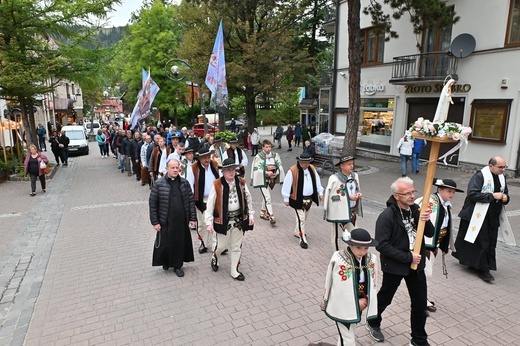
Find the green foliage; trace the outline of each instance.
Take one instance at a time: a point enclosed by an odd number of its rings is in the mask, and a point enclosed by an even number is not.
[[[413,28],[414,34],[419,35],[427,28],[444,28],[456,23],[461,18],[455,15],[454,8],[442,0],[380,0],[378,1],[371,1],[369,5],[363,9],[363,14],[371,16],[373,21],[379,29],[387,34],[387,39],[398,37],[397,33],[391,29],[393,21],[400,19],[405,13],[409,15]],[[389,5],[392,10],[392,13],[386,13],[383,8],[382,4]]]
[[[141,88],[142,80],[141,72],[143,68],[151,73],[152,78],[160,88],[153,105],[159,109],[162,113],[173,114],[174,108],[179,108],[186,103],[186,97],[190,91],[183,82],[175,82],[167,79],[164,70],[164,66],[169,59],[176,56],[178,43],[181,39],[181,28],[177,19],[177,6],[166,5],[161,1],[153,1],[153,3],[145,3],[132,24],[127,29],[127,34],[117,47],[118,51],[114,66],[120,73],[122,78],[125,82],[127,93],[124,106],[127,111],[131,111],[137,100],[137,94]]]
[[[229,142],[231,139],[236,138],[237,138],[237,135],[234,133],[230,131],[225,131],[223,132],[219,132],[214,135],[216,136],[220,136],[223,140],[225,142]]]
[[[220,20],[223,20],[228,90],[231,98],[242,94],[245,100],[245,110],[250,129],[256,122],[255,100],[260,95],[269,95],[273,99],[278,99],[279,95],[287,90],[296,91],[302,83],[301,72],[313,63],[307,51],[302,50],[295,38],[300,36],[298,25],[306,9],[300,6],[300,1],[294,0],[282,1],[241,1],[227,0],[216,2],[207,0],[193,1],[180,4],[181,23],[187,29],[180,47],[187,58],[194,61],[194,65],[204,73],[207,69],[209,58]]]

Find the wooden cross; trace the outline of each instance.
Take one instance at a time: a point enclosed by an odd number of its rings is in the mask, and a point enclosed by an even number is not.
[[[421,206],[421,213],[425,212],[429,207],[429,202],[432,186],[436,171],[439,154],[440,144],[443,143],[452,143],[456,141],[446,136],[442,137],[434,136],[436,137],[431,137],[425,136],[416,131],[411,133],[414,138],[424,139],[431,142],[432,146],[430,152],[426,177]],[[413,251],[416,254],[420,254],[420,251],[423,239],[426,220],[419,219],[416,235],[416,239]],[[418,265],[417,263],[412,263],[410,268],[416,270]]]

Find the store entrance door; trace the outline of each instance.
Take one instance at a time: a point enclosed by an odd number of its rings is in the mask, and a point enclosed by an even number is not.
[[[407,124],[409,125],[415,122],[420,117],[427,119],[433,120],[439,98],[407,98],[406,101],[408,104],[408,115]],[[446,122],[462,123],[465,104],[465,97],[452,97],[454,104],[450,105]],[[450,165],[458,166],[459,156],[459,151],[457,150],[454,154],[450,155],[445,161]],[[447,143],[445,144],[441,144],[440,148],[439,157],[440,157],[456,145],[456,143]],[[420,156],[421,159],[428,160],[430,152],[431,144],[429,141],[428,143],[424,148]]]

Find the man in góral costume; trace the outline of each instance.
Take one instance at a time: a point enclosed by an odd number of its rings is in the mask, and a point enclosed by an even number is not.
[[[457,188],[457,184],[452,179],[434,179],[433,185],[437,187],[437,192],[430,195],[429,202],[432,212],[430,215],[430,220],[434,227],[434,233],[432,237],[424,236],[424,244],[426,248],[425,268],[424,270],[427,281],[427,286],[429,286],[430,280],[433,274],[433,267],[439,248],[442,252],[443,260],[444,263],[444,257],[453,246],[452,231],[451,201],[456,192],[465,192]],[[437,309],[434,302],[427,298],[427,313],[436,311]],[[415,200],[415,203],[420,206],[423,198],[422,197]]]
[[[259,188],[262,194],[262,204],[260,218],[270,221],[271,224],[275,224],[276,222],[271,201],[271,191],[276,184],[282,184],[285,178],[285,174],[279,154],[272,151],[272,143],[268,140],[264,140],[262,143],[262,151],[254,157],[251,170],[251,179],[253,188]]]
[[[324,189],[321,184],[320,178],[316,171],[315,167],[311,164],[312,158],[308,153],[303,153],[297,158],[297,164],[292,166],[288,171],[285,177],[281,192],[284,200],[284,204],[293,208],[296,213],[296,223],[294,235],[300,239],[300,247],[304,249],[308,249],[308,243],[306,235],[306,228],[305,226],[309,211],[313,202],[318,206],[320,201],[324,199],[323,193]]]
[[[494,277],[490,274],[490,270],[496,270],[496,249],[499,227],[501,230],[506,244],[515,245],[515,239],[506,215],[504,205],[508,204],[510,199],[505,177],[503,173],[507,167],[505,159],[499,156],[495,156],[489,160],[488,166],[474,174],[468,185],[467,194],[463,207],[459,214],[461,220],[455,244],[456,252],[452,253],[461,264],[477,270],[479,277],[486,282],[494,282]]]
[[[242,241],[245,231],[252,229],[254,222],[251,195],[247,187],[246,180],[236,175],[235,171],[238,166],[233,159],[224,159],[221,167],[223,176],[213,182],[207,202],[207,208],[204,214],[208,233],[216,232],[211,263],[211,267],[214,272],[219,270],[218,254],[222,254],[227,248],[229,243],[230,251],[231,263],[230,274],[235,280],[244,281],[245,277],[239,270],[240,261],[242,246]]]
[[[211,159],[210,157],[213,152],[203,146],[198,152],[198,160],[191,165],[187,172],[187,179],[192,187],[195,203],[197,210],[197,220],[198,224],[197,229],[199,239],[201,243],[198,250],[200,254],[206,253],[209,247],[211,248],[212,235],[207,232],[204,215],[207,201],[213,182],[220,177],[220,173],[217,162]]]
[[[346,249],[333,253],[327,271],[321,308],[329,318],[335,321],[339,334],[337,345],[344,345],[355,346],[355,325],[360,322],[363,310],[367,310],[366,316],[367,320],[377,317],[377,304],[378,262],[376,256],[368,252],[368,248],[377,245],[377,241],[371,238],[370,234],[364,229],[356,228],[343,239],[348,245]]]
[[[340,170],[329,177],[328,183],[325,189],[324,206],[324,219],[332,224],[332,244],[335,251],[339,251],[339,239],[343,238],[348,239],[349,233],[355,227],[357,215],[362,215],[362,208],[360,186],[358,174],[353,172],[354,166],[354,157],[350,155],[343,155],[335,166],[339,166]]]

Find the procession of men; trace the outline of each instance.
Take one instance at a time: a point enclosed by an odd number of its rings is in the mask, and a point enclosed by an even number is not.
[[[152,224],[162,217],[166,224],[153,224],[157,234],[153,265],[162,265],[166,271],[172,266],[179,277],[185,276],[179,259],[172,262],[165,254],[164,240],[158,249],[156,242],[173,237],[166,234],[161,238],[160,232],[173,232],[174,228],[192,229],[199,242],[198,253],[202,256],[209,252],[207,263],[215,273],[223,265],[229,268],[231,278],[243,282],[248,274],[239,270],[243,242],[255,224],[253,200],[248,184],[259,191],[261,196],[256,202],[260,205],[259,218],[269,221],[270,227],[277,227],[271,193],[281,194],[284,204],[294,210],[295,227],[281,230],[280,236],[293,235],[298,238],[298,245],[304,250],[312,246],[308,239],[316,230],[309,230],[305,223],[314,208],[323,210],[325,220],[332,225],[332,251],[341,251],[348,244],[358,244],[360,240],[350,241],[350,235],[363,215],[360,177],[355,171],[355,157],[348,153],[338,158],[337,171],[328,177],[327,189],[323,187],[312,157],[303,151],[294,161],[288,161],[272,150],[273,144],[268,138],[261,141],[262,151],[253,156],[249,180],[245,178],[248,162],[246,150],[238,146],[238,140],[232,137],[227,143],[219,137],[213,137],[196,152],[177,141],[177,136],[173,135],[170,150],[166,151],[164,138],[159,138],[150,160],[152,187],[150,199]],[[488,168],[482,170],[485,177],[469,184],[485,186],[494,202],[490,210],[495,219],[485,220],[481,227],[487,227],[470,242],[460,232],[457,240],[459,251],[455,251],[454,243],[451,200],[456,192],[463,192],[452,179],[437,179],[425,183],[437,186],[437,192],[431,195],[427,210],[420,210],[421,199],[415,200],[417,193],[412,180],[407,177],[398,178],[387,187],[392,196],[387,203],[388,208],[379,217],[375,226],[364,225],[375,234],[374,243],[381,256],[383,283],[376,297],[372,298],[377,314],[365,325],[373,339],[378,342],[384,342],[382,318],[402,280],[406,281],[410,295],[411,345],[429,345],[425,327],[428,315],[442,308],[442,302],[434,303],[428,292],[435,292],[435,288],[429,287],[427,279],[431,278],[435,256],[443,257],[451,251],[460,263],[474,270],[483,281],[492,282],[495,278],[488,272],[496,269],[495,249],[498,223],[493,223],[509,200],[508,190],[502,174],[506,166],[503,157],[492,157]],[[182,199],[188,196],[194,208],[182,210],[182,223],[172,226],[167,223],[176,221],[157,214],[162,202],[166,204],[179,199],[187,206]],[[482,192],[477,195],[474,191],[468,197],[460,216],[463,233],[468,228],[466,218],[476,203],[466,205],[472,201],[491,202]],[[158,196],[163,186],[173,187],[173,181],[180,181],[180,186],[190,186],[191,193],[173,195],[170,188],[161,201]],[[423,220],[426,224],[420,253],[413,252],[419,220]],[[174,244],[171,251],[187,248],[183,245]],[[184,262],[193,261],[192,251],[191,255],[185,256]],[[162,153],[169,153],[166,159],[158,159]],[[165,261],[158,258],[160,248]],[[174,253],[170,258],[180,258]],[[222,261],[227,256],[231,261]],[[192,238],[182,236],[190,242]]]

